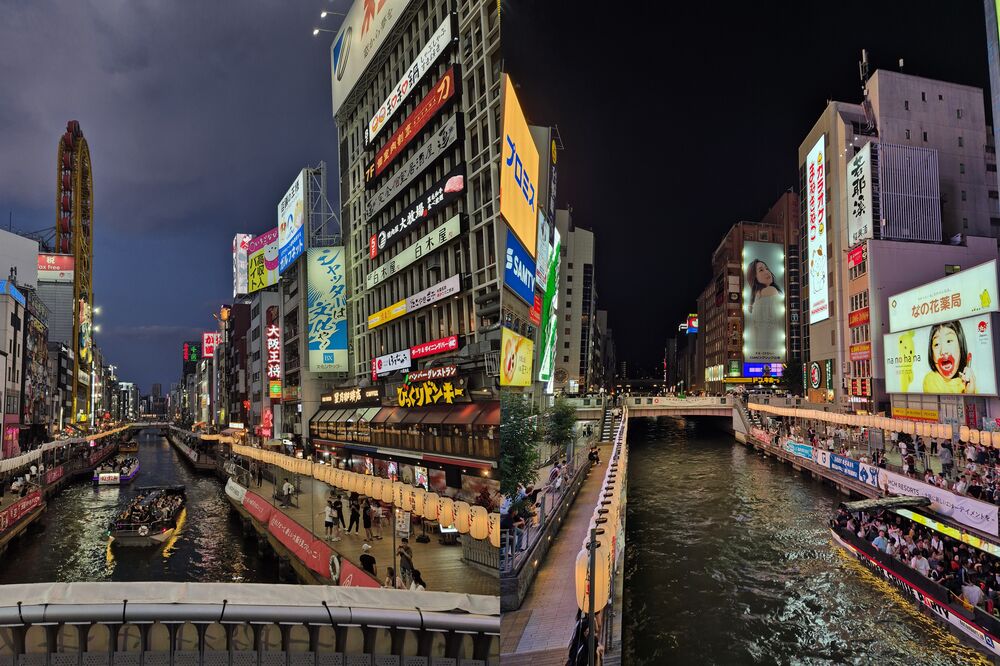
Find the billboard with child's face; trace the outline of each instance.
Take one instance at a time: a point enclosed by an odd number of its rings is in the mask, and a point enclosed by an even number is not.
[[[997,388],[992,329],[994,322],[992,315],[985,315],[943,322],[902,332],[884,335],[884,355],[886,378],[886,392],[891,393],[932,394],[956,394],[997,396]]]

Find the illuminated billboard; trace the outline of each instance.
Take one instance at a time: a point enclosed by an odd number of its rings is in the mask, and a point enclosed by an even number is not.
[[[782,363],[785,359],[785,285],[784,252],[781,244],[747,241],[743,244],[742,263],[744,278],[742,311],[744,319],[743,348],[744,361],[748,363]]]
[[[282,376],[281,365],[281,331],[278,323],[279,315],[278,306],[269,306],[266,313],[265,350],[266,373],[270,387],[270,394],[273,400],[276,392],[279,400],[281,395],[281,380]]]
[[[453,65],[435,84],[430,91],[387,140],[364,170],[365,186],[371,187],[388,166],[398,157],[413,140],[417,138],[430,121],[456,97],[461,78],[459,65]]]
[[[550,226],[545,216],[544,212],[540,209],[538,215],[536,263],[536,286],[544,286],[547,278],[547,272],[549,264],[551,247],[549,242],[550,232]]]
[[[345,254],[343,246],[308,248],[307,259],[308,364],[311,372],[346,372],[348,368],[347,303]]]
[[[233,259],[233,294],[234,298],[239,296],[248,294],[248,249],[250,240],[252,240],[252,235],[248,234],[235,234],[232,245]]]
[[[873,238],[873,223],[871,157],[871,143],[869,142],[850,161],[846,175],[848,198],[848,221],[849,245],[853,246],[864,240]]]
[[[400,252],[389,261],[380,266],[371,270],[366,277],[366,288],[370,289],[422,257],[426,256],[459,236],[461,231],[461,215],[455,215],[446,222]]]
[[[553,238],[552,249],[546,273],[546,284],[542,304],[541,320],[542,324],[541,353],[539,363],[538,380],[549,383],[545,392],[551,392],[554,372],[558,324],[557,320],[559,276],[561,257],[561,239],[558,228],[553,227]]]
[[[75,260],[74,255],[68,254],[49,254],[39,253],[37,268],[39,281],[54,282],[61,282],[74,283],[74,270]]]
[[[505,264],[504,282],[511,290],[528,304],[533,304],[536,273],[535,264],[528,251],[518,240],[512,231],[508,230]]]
[[[214,358],[215,347],[221,342],[221,334],[216,332],[206,332],[202,334],[202,344],[201,349],[203,358]]]
[[[449,278],[395,303],[388,307],[374,313],[368,317],[368,328],[372,329],[408,313],[413,312],[433,303],[458,293],[461,289],[461,279],[459,275],[455,275]]]
[[[997,286],[998,282],[996,259],[889,297],[889,331],[895,332],[955,319],[997,311],[999,307]]]
[[[507,327],[503,327],[501,343],[501,369],[500,386],[529,386],[532,381],[532,369],[534,353],[534,345],[531,340],[515,333]]]
[[[454,41],[452,26],[453,16],[449,14],[433,34],[412,63],[404,69],[404,74],[387,96],[365,127],[365,142],[366,146],[374,140],[392,117],[402,106],[408,96],[418,85],[420,81],[433,65]]]
[[[503,138],[501,145],[500,186],[500,213],[534,259],[536,248],[537,222],[537,190],[539,163],[539,155],[509,76],[504,75]]]
[[[806,165],[807,191],[808,241],[809,304],[810,308],[809,323],[814,325],[829,318],[827,236],[826,227],[827,223],[825,204],[826,195],[825,172],[825,134],[817,142],[808,154]]]
[[[305,170],[302,170],[277,206],[279,237],[279,273],[283,273],[304,251],[304,226],[306,214],[305,207]]]
[[[992,396],[997,395],[995,361],[992,330],[994,321],[992,314],[943,322],[899,333],[888,333],[883,336],[887,393],[942,394],[958,394]]]
[[[411,0],[381,0],[377,3],[367,0],[355,0],[347,12],[330,48],[332,95],[333,114],[335,115],[351,92],[383,43],[393,30]]]
[[[248,244],[247,251],[248,255],[247,272],[247,278],[248,294],[277,284],[279,276],[279,230],[277,227],[252,239]]]
[[[459,165],[434,184],[413,203],[393,218],[369,239],[369,257],[373,259],[386,249],[405,237],[405,234],[429,221],[446,206],[460,196],[465,190],[465,165]]]
[[[687,318],[686,331],[687,334],[697,334],[699,330],[699,318],[697,313],[690,313]]]

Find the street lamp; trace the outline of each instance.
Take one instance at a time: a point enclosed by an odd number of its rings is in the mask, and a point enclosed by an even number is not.
[[[329,15],[339,16],[346,17],[346,14],[344,13],[328,11],[322,11],[320,15],[321,19],[325,18]]]
[[[313,32],[313,36],[317,36],[321,32],[325,32],[333,34],[337,34],[336,31],[329,30],[316,27],[314,27]]]

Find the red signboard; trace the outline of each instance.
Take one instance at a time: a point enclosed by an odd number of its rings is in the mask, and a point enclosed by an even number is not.
[[[529,316],[532,323],[536,325],[540,325],[541,319],[541,314],[542,300],[539,294],[536,293],[534,299],[534,303],[529,312]]]
[[[868,307],[864,307],[849,314],[849,327],[853,328],[870,322],[870,311]]]
[[[849,251],[848,256],[848,269],[852,268],[860,264],[864,261],[866,253],[866,245],[861,245]]]
[[[864,342],[866,343],[855,344],[850,346],[850,359],[853,361],[871,360],[871,342]]]
[[[370,185],[419,134],[427,124],[455,95],[457,87],[456,65],[447,71],[382,147],[375,153],[375,158],[365,169],[365,180],[366,186]]]
[[[243,499],[242,504],[249,514],[262,523],[267,523],[273,510],[273,506],[260,496],[248,490]]]
[[[331,578],[330,558],[333,552],[328,547],[315,539],[311,532],[280,511],[276,509],[272,512],[268,525],[268,530],[284,545],[312,570],[317,572],[325,578]]]
[[[454,335],[448,337],[435,340],[411,347],[411,358],[415,359],[446,352],[458,350],[458,337]]]
[[[202,358],[213,358],[214,356],[215,347],[221,342],[221,333],[204,332],[202,336]]]
[[[61,465],[53,469],[46,471],[45,480],[46,486],[54,483],[63,477],[64,473],[64,467]]]
[[[367,587],[377,588],[381,586],[378,581],[373,578],[366,572],[344,558],[340,558],[340,586]]]
[[[16,502],[0,513],[0,534],[16,525],[23,518],[42,505],[42,500],[41,491],[34,491]]]

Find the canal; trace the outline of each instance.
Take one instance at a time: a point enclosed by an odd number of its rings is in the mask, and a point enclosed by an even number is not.
[[[776,461],[764,458],[706,423],[668,419],[631,419],[629,426],[630,453],[625,574],[624,664],[779,664],[802,663],[938,665],[987,663],[979,653],[964,645],[897,592],[840,551],[832,541],[825,524],[842,495]]]
[[[68,486],[50,502],[42,520],[6,552],[0,563],[0,584],[87,581],[278,582],[277,564],[273,557],[258,557],[254,540],[242,536],[238,517],[231,511],[221,483],[215,476],[195,474],[164,437],[144,435],[139,440],[140,472],[132,484],[121,488],[107,486],[96,488],[89,482],[80,481]],[[186,518],[175,540],[157,548],[136,548],[108,547],[108,525],[141,486],[185,484],[187,497]]]

